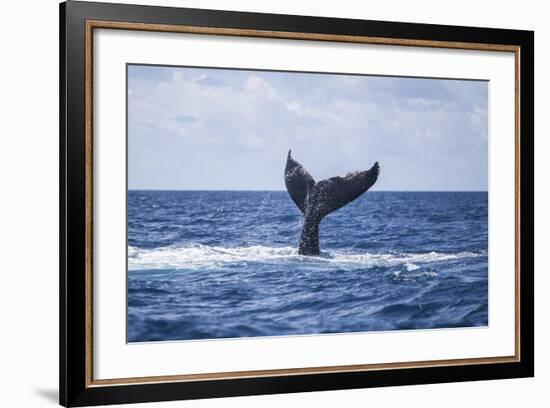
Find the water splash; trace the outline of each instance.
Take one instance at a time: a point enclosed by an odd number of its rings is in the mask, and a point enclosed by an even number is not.
[[[409,272],[420,268],[419,264],[434,263],[481,256],[485,254],[470,252],[446,253],[433,252],[425,253],[359,253],[339,251],[323,251],[320,257],[299,256],[297,249],[293,247],[272,247],[259,245],[244,247],[227,247],[193,244],[182,246],[170,246],[151,249],[144,249],[128,246],[128,260],[129,270],[180,269],[214,269],[234,263],[252,263],[283,264],[287,266],[294,263],[301,265],[310,264],[320,267],[326,266],[331,268],[362,267],[382,267],[403,266]]]

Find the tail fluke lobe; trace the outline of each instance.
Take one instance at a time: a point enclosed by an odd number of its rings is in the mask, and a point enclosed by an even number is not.
[[[307,198],[309,193],[313,188],[315,184],[315,181],[312,177],[302,165],[292,158],[291,154],[291,150],[289,150],[285,169],[285,176],[284,174],[286,189],[291,197],[303,214],[305,214],[307,206]]]
[[[317,208],[318,214],[321,218],[353,201],[371,188],[376,182],[380,172],[380,167],[377,161],[369,170],[352,172],[339,176],[320,181],[315,186],[315,193],[312,197],[315,201],[314,207]]]

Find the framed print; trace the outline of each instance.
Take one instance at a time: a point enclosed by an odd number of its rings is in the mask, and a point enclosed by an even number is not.
[[[60,219],[60,404],[78,406],[521,377],[534,376],[533,279],[533,91],[534,32],[524,31],[68,1],[60,5]]]

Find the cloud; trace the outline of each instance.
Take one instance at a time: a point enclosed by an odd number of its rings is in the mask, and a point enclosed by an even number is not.
[[[376,159],[382,164],[382,173],[376,188],[390,190],[482,190],[487,188],[487,82],[465,81],[232,70],[130,66],[128,83],[129,188],[213,189],[284,189],[282,174],[287,150],[291,147],[295,155],[317,179],[369,167]]]

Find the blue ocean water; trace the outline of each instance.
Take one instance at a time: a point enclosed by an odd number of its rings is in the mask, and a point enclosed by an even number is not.
[[[194,191],[128,191],[128,338],[130,342],[288,335],[480,326],[488,325],[488,200],[486,192],[368,192],[355,201],[325,218],[320,227],[321,257],[302,257],[296,252],[303,217],[286,192]]]

